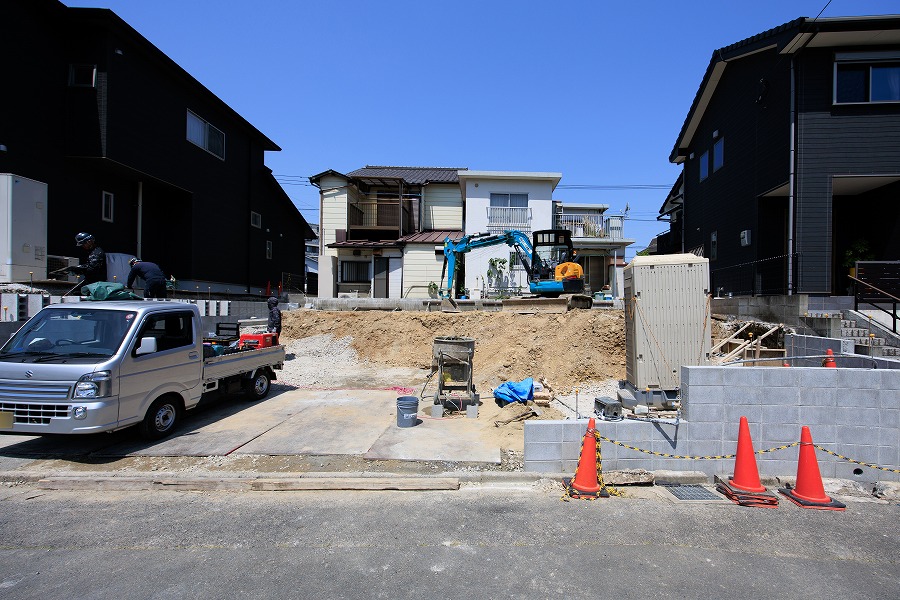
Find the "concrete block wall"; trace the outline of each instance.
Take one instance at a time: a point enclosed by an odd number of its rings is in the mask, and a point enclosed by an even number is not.
[[[715,314],[733,315],[742,318],[751,318],[774,323],[784,323],[796,326],[801,325],[800,318],[809,311],[809,296],[802,294],[788,296],[745,296],[729,298],[712,298],[711,303],[711,311]]]
[[[789,334],[785,336],[785,347],[788,357],[823,356],[829,348],[835,353],[837,366],[841,368],[855,368],[900,369],[900,360],[896,359],[865,356],[854,353],[855,347],[853,340]],[[792,366],[802,366],[811,367],[821,365],[821,358],[812,358],[805,361],[801,360],[790,360]]]
[[[900,370],[838,368],[728,367],[682,367],[682,419],[677,424],[634,421],[609,422],[597,420],[599,434],[632,446],[659,453],[699,456],[735,453],[740,416],[747,416],[756,451],[798,442],[802,425],[810,427],[814,443],[853,459],[900,470]],[[573,473],[579,457],[578,449],[588,421],[525,421],[525,471]],[[734,459],[702,460],[672,459],[644,453],[605,442],[601,445],[604,469],[640,468],[650,470],[695,470],[711,475],[729,475],[733,472]],[[900,474],[859,466],[816,451],[822,476],[871,481],[900,481]],[[796,476],[798,447],[756,456],[761,475]]]

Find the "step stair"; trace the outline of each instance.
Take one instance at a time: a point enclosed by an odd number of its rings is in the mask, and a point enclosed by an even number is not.
[[[857,353],[873,356],[895,357],[900,356],[900,348],[885,345],[887,341],[882,337],[878,337],[865,327],[858,327],[858,322],[853,319],[844,319],[842,314],[841,325],[841,335],[842,339],[853,341]]]

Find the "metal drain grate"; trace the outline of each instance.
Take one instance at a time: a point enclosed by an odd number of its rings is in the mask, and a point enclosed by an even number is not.
[[[701,485],[668,485],[664,488],[679,500],[709,501],[710,500],[723,500],[722,496],[713,492]]]

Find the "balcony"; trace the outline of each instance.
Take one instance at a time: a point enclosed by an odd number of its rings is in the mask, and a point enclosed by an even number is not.
[[[500,233],[506,230],[512,229],[522,231],[527,233],[531,231],[531,226],[532,216],[531,209],[527,207],[489,207],[487,209],[487,228],[489,233]]]
[[[348,204],[348,229],[352,239],[370,238],[374,235],[382,235],[371,239],[394,239],[413,231],[413,224],[411,207],[413,200],[405,199],[380,199],[376,201],[362,201]],[[380,232],[392,232],[389,236],[385,237]]]
[[[556,215],[555,229],[566,229],[571,232],[573,239],[580,238],[601,238],[611,241],[624,240],[624,218],[619,215],[610,216],[594,213],[567,213]]]

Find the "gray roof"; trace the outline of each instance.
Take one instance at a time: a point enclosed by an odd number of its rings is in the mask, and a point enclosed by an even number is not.
[[[468,170],[464,168],[424,167],[368,166],[355,170],[347,174],[349,177],[368,180],[377,180],[402,179],[406,184],[418,185],[429,183],[458,183],[458,170]]]

